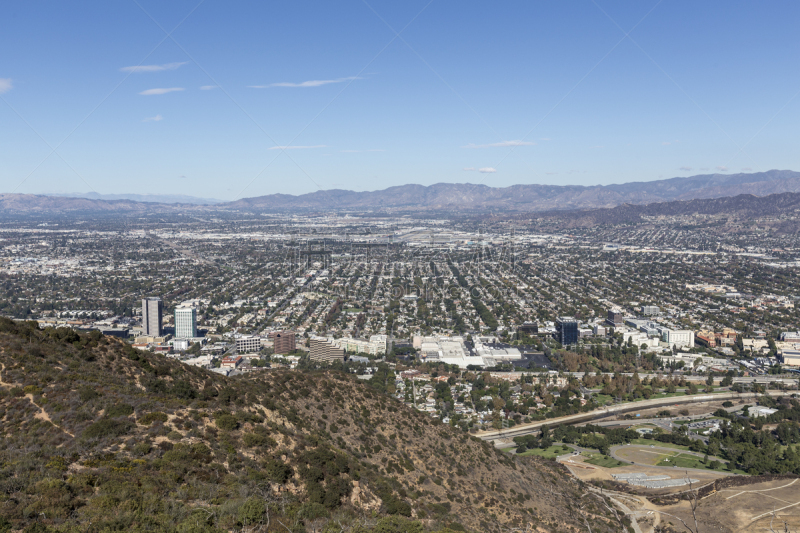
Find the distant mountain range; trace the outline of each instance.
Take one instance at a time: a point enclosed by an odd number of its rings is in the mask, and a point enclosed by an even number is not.
[[[153,194],[101,194],[93,192],[90,193],[54,193],[47,196],[53,196],[105,200],[129,200],[137,202],[142,202],[172,204],[211,205],[225,203],[221,200],[183,195]]]
[[[0,213],[123,211],[143,211],[187,209],[259,211],[273,212],[292,211],[353,211],[414,212],[497,213],[514,213],[611,208],[625,204],[642,205],[675,201],[710,199],[743,195],[765,196],[772,194],[800,192],[800,172],[785,170],[772,170],[767,172],[729,175],[713,174],[644,182],[591,186],[534,184],[495,188],[480,184],[459,184],[443,183],[427,186],[410,184],[377,191],[363,192],[328,190],[299,195],[276,194],[223,203],[212,200],[181,196],[135,195],[86,195],[94,198],[63,196],[0,194]]]
[[[119,212],[146,211],[162,204],[154,204],[143,202],[137,202],[129,200],[101,200],[81,198],[24,194],[0,194],[0,213],[7,214],[57,213],[78,212]]]
[[[681,200],[643,205],[626,204],[610,208],[589,209],[569,211],[554,211],[538,213],[533,217],[534,220],[562,228],[571,228],[638,223],[654,218],[678,217],[693,215],[724,215],[731,219],[752,219],[785,215],[800,216],[800,193],[779,193],[761,197],[750,194],[745,194],[729,197],[707,199]],[[532,219],[526,214],[516,214],[517,218]]]
[[[518,185],[502,188],[494,188],[481,184],[459,184],[443,183],[427,186],[413,184],[393,187],[378,191],[360,192],[341,190],[319,191],[297,196],[278,194],[244,199],[221,205],[227,208],[276,211],[292,209],[333,210],[471,211],[519,211],[568,210],[617,206],[623,204],[647,204],[666,201],[724,197],[742,194],[765,195],[786,192],[800,192],[800,172],[784,170],[772,170],[768,172],[730,175],[714,174],[645,182],[635,182],[602,186],[552,185]]]

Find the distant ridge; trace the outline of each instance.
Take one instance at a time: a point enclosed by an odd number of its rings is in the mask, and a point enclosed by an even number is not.
[[[441,183],[428,186],[413,184],[391,187],[378,191],[358,192],[335,189],[299,195],[276,194],[207,205],[200,201],[217,202],[207,199],[170,195],[95,195],[99,198],[16,194],[0,194],[0,213],[116,212],[133,211],[167,211],[197,209],[257,212],[316,211],[372,211],[409,213],[420,212],[447,212],[463,215],[486,213],[502,214],[611,208],[627,204],[634,206],[666,202],[711,199],[744,195],[764,196],[774,194],[800,192],[800,173],[788,170],[772,170],[765,172],[733,175],[713,174],[653,181],[597,186],[522,184],[496,189],[482,184]]]
[[[697,215],[717,216],[722,215],[732,219],[753,219],[765,217],[778,217],[782,215],[800,215],[800,193],[779,193],[761,197],[750,194],[743,194],[735,196],[709,199],[682,200],[644,205],[625,204],[610,208],[604,208],[569,211],[555,211],[538,213],[533,217],[517,214],[515,218],[532,218],[540,222],[548,222],[552,225],[563,228],[574,228],[647,222],[648,219]]]
[[[337,189],[315,192],[297,196],[277,194],[245,199],[219,205],[225,208],[272,211],[304,209],[311,210],[336,210],[461,211],[467,210],[492,211],[526,211],[567,210],[612,207],[623,204],[646,204],[676,200],[715,198],[745,194],[764,195],[787,192],[800,192],[800,172],[785,170],[771,170],[767,172],[734,175],[713,174],[653,181],[597,186],[521,184],[502,188],[494,188],[481,184],[464,184],[442,183],[426,186],[413,184],[393,187],[378,191],[358,192]]]
[[[222,200],[184,195],[152,194],[101,194],[94,192],[88,193],[55,193],[47,195],[74,198],[81,198],[103,200],[129,200],[137,202],[146,202],[153,203],[174,204],[211,205],[223,203],[225,202]]]
[[[102,200],[26,194],[0,194],[0,213],[11,214],[54,213],[81,212],[120,212],[145,211],[162,204],[154,204],[142,202],[136,202],[129,200]]]

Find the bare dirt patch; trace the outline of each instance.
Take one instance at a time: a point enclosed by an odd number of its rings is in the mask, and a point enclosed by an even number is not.
[[[784,531],[784,521],[790,531],[797,531],[800,527],[800,480],[782,479],[720,490],[702,499],[698,508],[698,521],[703,531],[757,532],[770,531],[770,520],[775,531]],[[691,517],[690,509],[686,501],[676,505],[662,506],[653,505],[654,509],[678,516],[688,521]],[[663,514],[662,522],[678,524],[677,520]]]

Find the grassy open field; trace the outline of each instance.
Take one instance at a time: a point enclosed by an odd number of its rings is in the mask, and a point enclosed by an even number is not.
[[[598,466],[606,468],[613,468],[626,465],[625,463],[599,453],[584,452],[580,455],[587,457],[584,462]]]
[[[551,446],[545,449],[536,448],[528,450],[523,453],[518,455],[524,456],[535,455],[551,459],[563,455],[570,453],[572,450],[570,449],[564,450],[562,446],[558,445],[559,446]],[[514,449],[509,450],[513,452],[515,448]]]
[[[661,442],[649,439],[639,438],[631,441],[632,445],[654,446],[666,448],[673,448],[678,450],[682,450],[689,451],[689,447],[670,443]]]
[[[623,447],[616,450],[615,454],[623,460],[632,462],[636,464],[643,464],[670,468],[674,467],[681,468],[688,468],[715,471],[725,474],[732,473],[723,466],[723,467],[716,470],[712,469],[707,464],[703,462],[703,456],[699,456],[688,452],[685,447],[682,449],[676,449],[673,447],[662,447],[667,449],[651,448],[649,446],[637,446]],[[724,466],[724,460],[712,457],[709,460],[709,464],[716,459],[720,461]],[[739,470],[734,470],[733,473],[742,474],[746,473]]]

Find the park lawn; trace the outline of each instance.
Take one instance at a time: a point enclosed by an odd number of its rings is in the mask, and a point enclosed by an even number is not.
[[[668,456],[656,463],[656,466],[684,468],[704,469],[708,468],[706,464],[702,462],[702,458],[687,454],[679,453],[671,456]]]
[[[702,458],[688,454],[682,454],[680,453],[673,456],[670,456],[658,462],[655,466],[669,467],[686,468],[713,470],[707,464],[703,463]],[[744,471],[736,469],[732,472],[739,474],[747,474]],[[724,472],[729,472],[725,467],[715,471]],[[709,462],[713,461],[715,458],[709,458]],[[724,464],[722,459],[716,458],[718,460]]]
[[[634,439],[629,442],[633,445],[652,446],[658,447],[669,448],[673,448],[679,450],[687,451],[691,451],[687,446],[679,445],[671,443],[662,442],[654,440],[648,439],[638,438],[640,439]]]
[[[582,455],[589,458],[583,460],[587,463],[606,468],[612,468],[626,465],[627,464],[617,460],[609,456],[606,456],[599,453],[590,453],[584,452]]]
[[[612,403],[613,399],[613,397],[609,395],[606,395],[598,393],[593,395],[593,398],[597,404],[601,405],[605,405],[609,403]]]
[[[654,424],[650,423],[642,423],[644,424],[639,424],[634,426],[630,426],[630,429],[634,430],[641,429],[648,429],[653,430],[658,427],[660,427]]]
[[[538,448],[530,449],[523,453],[517,455],[522,456],[526,456],[535,455],[550,459],[555,458],[559,456],[568,454],[572,452],[572,449],[564,450],[561,445],[555,445],[549,447],[545,449]]]

